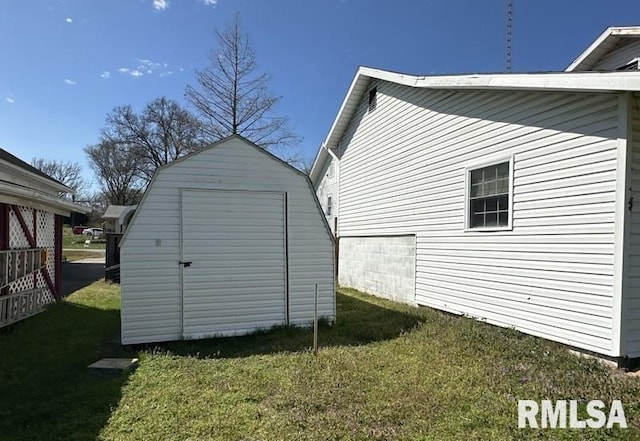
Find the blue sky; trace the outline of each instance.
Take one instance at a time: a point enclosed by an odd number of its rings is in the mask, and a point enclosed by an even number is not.
[[[0,146],[28,161],[34,156],[79,161],[91,176],[83,150],[86,145],[96,143],[106,115],[114,106],[130,104],[137,110],[156,97],[166,96],[185,104],[183,94],[186,84],[195,84],[195,69],[205,67],[207,54],[215,47],[214,29],[224,27],[239,11],[244,29],[252,40],[260,69],[272,76],[271,91],[282,98],[277,113],[288,117],[296,131],[303,137],[302,155],[312,158],[329,128],[358,66],[362,65],[416,74],[499,72],[505,69],[506,0],[112,0],[0,0]],[[640,25],[640,0],[514,0],[513,71],[562,70],[609,25]]]

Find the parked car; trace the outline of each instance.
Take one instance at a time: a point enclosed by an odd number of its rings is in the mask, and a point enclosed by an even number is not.
[[[72,233],[75,235],[80,235],[84,234],[84,230],[88,228],[89,227],[82,225],[78,225],[80,226],[74,226],[72,229]]]
[[[104,232],[102,228],[88,228],[84,229],[82,234],[83,234],[92,238],[92,239],[99,238],[103,235]]]

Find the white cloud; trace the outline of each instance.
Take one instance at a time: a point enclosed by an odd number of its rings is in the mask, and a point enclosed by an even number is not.
[[[11,104],[15,103],[15,100],[14,99],[10,97],[7,97],[5,98],[6,102],[7,102]]]
[[[104,79],[109,79],[111,74],[110,73],[109,71],[103,71],[103,72],[100,76]]]
[[[209,6],[216,6],[218,2],[218,0],[200,0],[204,5]]]
[[[65,20],[66,23],[72,23],[73,21],[73,19],[69,17],[68,16]]]
[[[66,78],[65,78],[64,82],[68,85],[72,85],[72,86],[77,84],[77,82],[73,80]]]
[[[134,77],[139,77],[147,75],[157,75],[161,77],[171,76],[173,73],[168,63],[156,62],[152,60],[143,58],[138,58],[136,64],[129,67],[121,67],[116,70],[121,74],[127,74]]]
[[[160,11],[164,10],[169,7],[169,2],[166,0],[153,0],[153,7],[155,11]]]
[[[157,69],[161,67],[163,65],[160,63],[154,62],[148,59],[138,59],[140,65],[137,66],[137,69],[142,70],[148,70],[148,73],[151,73],[151,70]]]

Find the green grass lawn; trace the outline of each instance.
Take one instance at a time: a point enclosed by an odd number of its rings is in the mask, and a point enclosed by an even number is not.
[[[71,226],[63,225],[63,248],[76,248],[81,249],[85,248],[96,249],[105,249],[106,245],[104,241],[93,242],[89,244],[89,247],[85,246],[85,242],[88,236],[82,235],[73,235]]]
[[[3,440],[76,439],[131,440],[287,440],[291,439],[332,440],[405,439],[409,440],[606,439],[640,439],[640,378],[611,369],[594,360],[578,358],[559,345],[461,317],[452,316],[428,309],[415,309],[343,289],[338,295],[338,324],[321,327],[319,340],[321,348],[316,357],[310,351],[312,331],[286,328],[246,337],[172,343],[135,349],[141,360],[139,368],[127,377],[105,378],[89,376],[84,367],[102,356],[123,355],[122,349],[111,341],[118,330],[118,286],[98,282],[74,294],[49,311],[18,324],[0,336],[0,436]],[[630,428],[626,430],[517,430],[517,399],[622,400]]]

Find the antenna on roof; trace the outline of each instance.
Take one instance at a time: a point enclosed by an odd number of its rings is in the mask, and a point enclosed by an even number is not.
[[[512,42],[513,20],[513,0],[507,0],[507,16],[506,39],[506,71],[511,73],[512,69]]]

